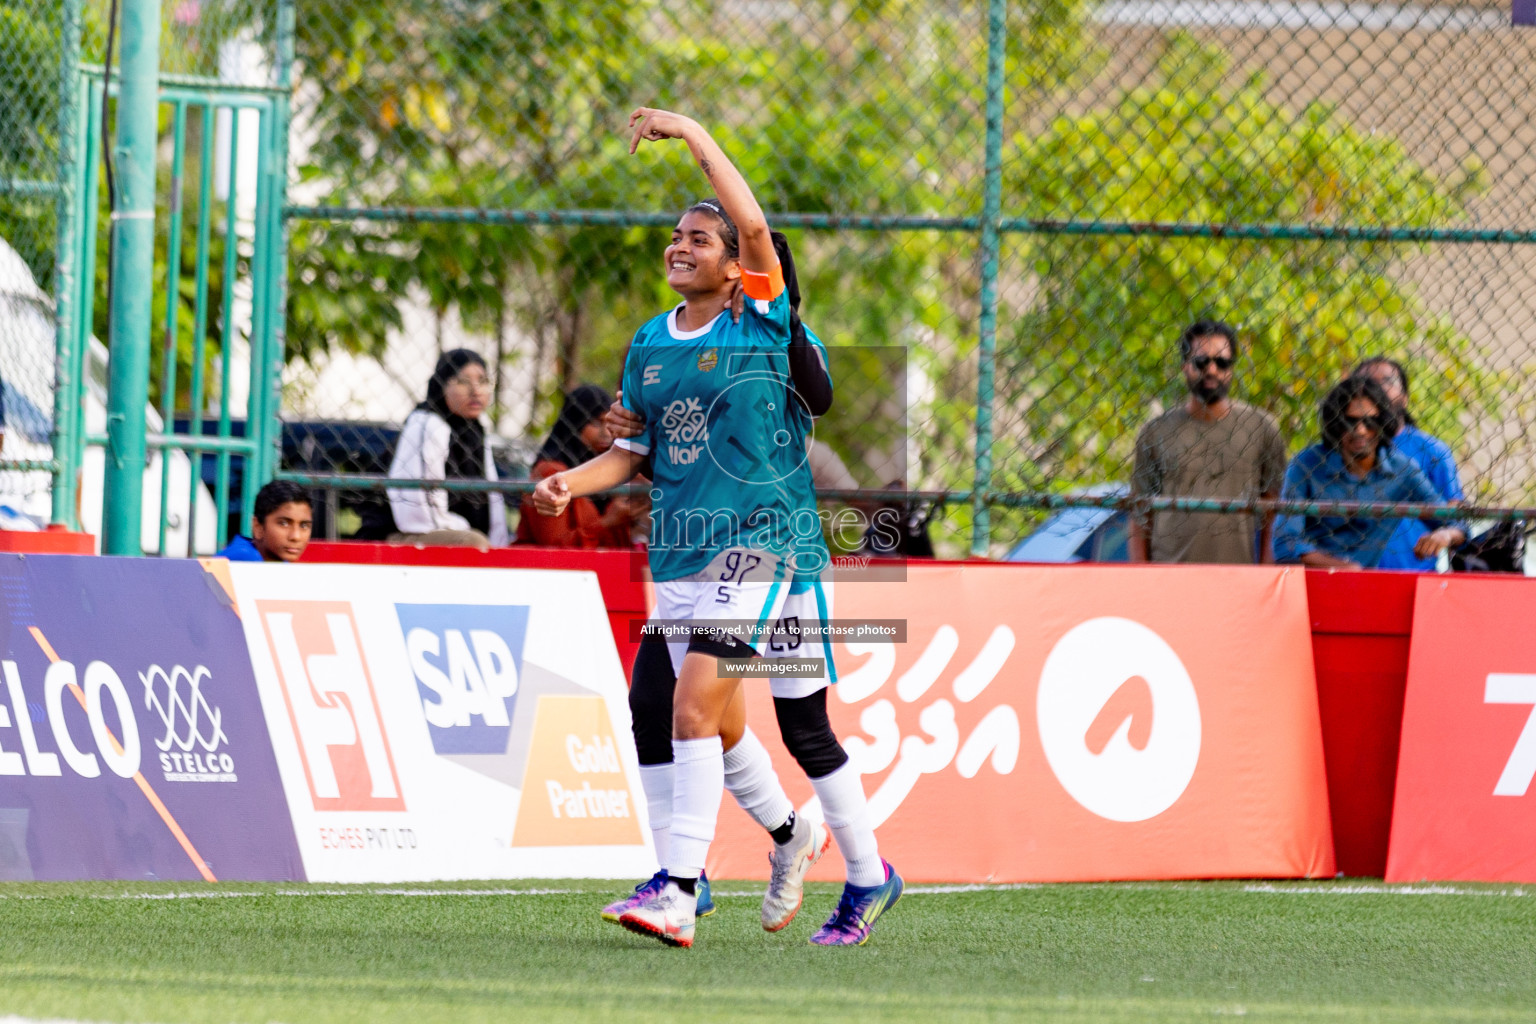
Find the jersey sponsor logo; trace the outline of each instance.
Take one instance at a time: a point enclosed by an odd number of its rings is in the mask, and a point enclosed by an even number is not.
[[[529,608],[525,606],[413,604],[396,604],[396,611],[434,749],[438,754],[505,754],[521,675]]]
[[[710,348],[701,352],[697,359],[697,366],[700,371],[705,372],[710,372],[718,365],[719,359],[718,349],[714,348]]]
[[[652,364],[644,367],[642,378],[642,386],[656,384],[660,383],[660,376],[662,368],[662,364]]]
[[[679,465],[690,465],[696,463],[705,451],[704,445],[709,439],[706,413],[697,397],[691,397],[684,399],[674,399],[667,407],[662,418],[661,426],[667,442],[666,449],[670,462]]]
[[[209,670],[201,664],[191,671],[178,664],[167,670],[156,664],[138,676],[144,688],[144,705],[157,714],[164,727],[164,735],[155,741],[163,777],[167,781],[210,782],[238,782],[234,759],[226,749],[228,738],[223,728],[221,710],[207,699],[202,687],[211,677]]]
[[[1170,645],[1152,629],[1128,619],[1102,616],[1081,623],[1062,636],[1045,660],[1037,693],[1037,722],[1046,759],[1060,783],[1079,804],[1101,817],[1120,822],[1144,821],[1171,808],[1193,779],[1201,748],[1201,715],[1194,685],[1184,664]]]
[[[707,442],[709,437],[705,411],[697,397],[689,397],[685,399],[674,399],[667,407],[663,414],[661,426],[669,443],[678,444],[688,444],[694,442]]]
[[[316,811],[404,811],[406,807],[352,609],[348,602],[258,600],[255,605],[267,639],[295,736],[314,807]]]
[[[512,846],[631,845],[643,843],[631,790],[624,769],[605,701],[599,696],[544,695],[539,697]]]

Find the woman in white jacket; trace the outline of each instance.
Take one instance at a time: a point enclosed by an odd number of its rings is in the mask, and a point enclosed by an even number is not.
[[[403,425],[388,476],[400,479],[497,479],[489,438],[480,416],[487,407],[491,384],[486,365],[479,355],[467,349],[453,349],[441,355],[428,385],[426,399],[412,411]],[[387,491],[396,531],[388,540],[392,543],[488,547],[506,545],[508,538],[503,497],[499,493],[392,488]]]

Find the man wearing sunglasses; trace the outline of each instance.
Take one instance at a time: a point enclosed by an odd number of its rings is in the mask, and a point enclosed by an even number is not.
[[[1236,331],[1225,323],[1201,319],[1184,330],[1179,338],[1180,362],[1189,397],[1184,403],[1145,423],[1136,440],[1132,492],[1137,497],[1159,496],[1223,499],[1273,498],[1278,495],[1286,461],[1286,449],[1275,420],[1267,413],[1229,397],[1238,351]],[[1272,562],[1270,537],[1274,516],[1196,512],[1165,511],[1131,515],[1128,550],[1131,562],[1241,563]]]
[[[1337,384],[1322,401],[1319,413],[1320,441],[1298,453],[1286,470],[1282,496],[1289,500],[1442,503],[1441,495],[1412,459],[1396,450],[1390,443],[1398,428],[1397,413],[1382,386],[1370,376],[1354,375]],[[1317,567],[1348,568],[1377,568],[1399,521],[1395,518],[1287,515],[1280,520],[1274,541],[1277,561]],[[1429,529],[1415,542],[1414,553],[1421,559],[1433,559],[1443,550],[1466,541],[1466,527],[1463,523],[1426,520]]]

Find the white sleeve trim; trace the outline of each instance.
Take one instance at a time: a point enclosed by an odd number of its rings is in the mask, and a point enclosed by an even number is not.
[[[621,438],[614,441],[615,446],[642,456],[648,455],[651,450],[649,446],[642,443],[634,438]]]

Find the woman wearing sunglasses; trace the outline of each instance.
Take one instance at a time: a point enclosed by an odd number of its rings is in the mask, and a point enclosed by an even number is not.
[[[1419,467],[1410,459],[1392,449],[1390,438],[1396,433],[1396,413],[1380,383],[1367,376],[1351,376],[1334,387],[1322,401],[1319,413],[1321,440],[1294,456],[1287,469],[1281,498],[1294,500],[1440,503],[1441,497]],[[1289,515],[1280,518],[1274,542],[1277,561],[1319,567],[1376,568],[1398,522],[1395,518]],[[1431,558],[1466,539],[1465,523],[1424,520],[1431,529],[1418,540],[1414,552],[1421,558]]]

